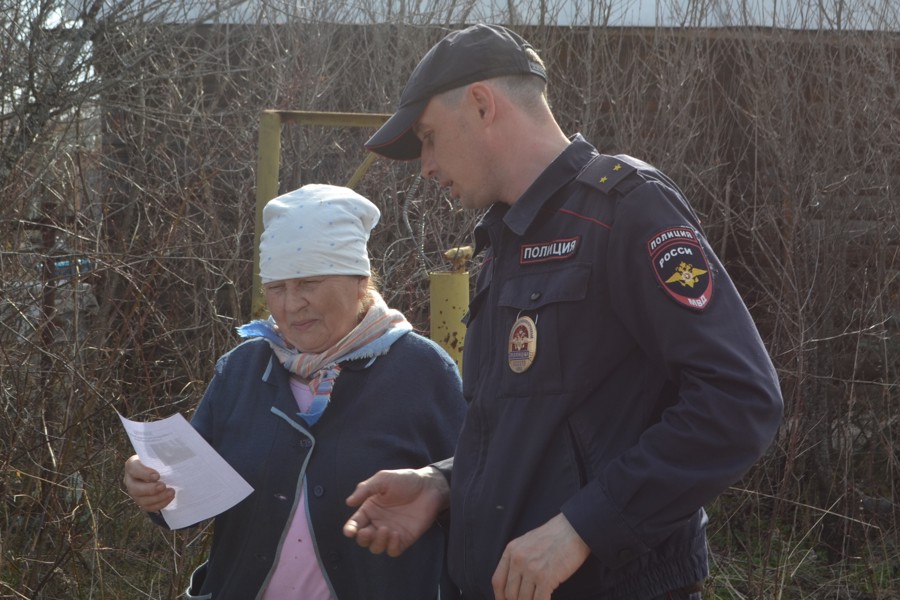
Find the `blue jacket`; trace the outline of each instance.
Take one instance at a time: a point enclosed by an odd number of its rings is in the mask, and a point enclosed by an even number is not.
[[[450,573],[467,598],[492,598],[490,580],[506,544],[562,512],[592,551],[585,565],[555,591],[554,599],[644,600],[703,580],[707,574],[704,505],[734,482],[768,449],[784,410],[776,374],[747,309],[703,235],[695,215],[676,186],[655,168],[627,156],[601,157],[579,135],[513,206],[494,204],[476,229],[476,252],[487,251],[469,311],[463,370],[464,393],[470,406],[454,459],[441,466],[451,480]],[[514,322],[526,317],[534,324],[532,364],[525,371],[521,343],[513,339]]]
[[[444,561],[444,533],[437,525],[401,557],[375,556],[342,534],[343,524],[354,511],[344,503],[357,484],[381,469],[417,467],[451,456],[465,410],[456,365],[435,343],[411,332],[394,343],[388,353],[375,359],[347,362],[335,383],[329,408],[312,428],[299,417],[296,401],[289,387],[289,374],[278,362],[267,343],[257,339],[243,343],[217,361],[216,372],[192,420],[193,427],[255,488],[248,498],[216,518],[209,560],[195,572],[189,597],[246,600],[257,597],[273,569],[283,535],[305,484],[310,524],[322,570],[337,600],[436,599]]]

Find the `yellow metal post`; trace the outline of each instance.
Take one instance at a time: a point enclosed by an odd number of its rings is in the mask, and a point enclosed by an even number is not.
[[[355,189],[357,185],[363,176],[377,157],[377,155],[370,152],[351,177],[346,186],[351,189]]]
[[[466,246],[448,250],[444,255],[454,264],[450,272],[429,272],[430,292],[430,337],[449,353],[461,371],[465,331],[465,325],[461,322],[469,305],[469,274],[465,266],[472,256],[472,247]]]
[[[277,196],[279,182],[281,132],[281,117],[276,111],[265,111],[261,114],[259,126],[255,223],[255,235],[253,249],[253,291],[251,307],[251,319],[258,319],[266,317],[266,311],[259,274],[259,244],[263,228],[262,211],[268,201]]]

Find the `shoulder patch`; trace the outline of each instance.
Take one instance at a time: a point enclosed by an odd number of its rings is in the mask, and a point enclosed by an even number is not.
[[[702,312],[708,307],[713,295],[713,283],[711,269],[700,242],[697,232],[692,228],[681,226],[662,230],[647,240],[647,248],[653,271],[664,292],[673,300],[682,306]]]
[[[636,171],[635,166],[618,157],[600,154],[586,165],[578,176],[577,180],[608,194],[613,191],[620,182],[627,176]]]

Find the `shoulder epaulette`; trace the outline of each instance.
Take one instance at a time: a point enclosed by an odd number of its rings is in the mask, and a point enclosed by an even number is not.
[[[629,161],[623,160],[623,157],[606,155],[601,154],[596,157],[584,167],[578,176],[577,180],[608,194],[615,190],[617,185],[630,174],[636,171],[637,167]]]

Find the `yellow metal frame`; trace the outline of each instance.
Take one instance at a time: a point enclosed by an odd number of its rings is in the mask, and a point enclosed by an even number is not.
[[[259,273],[259,244],[263,229],[262,212],[267,202],[278,195],[281,154],[281,131],[284,124],[342,127],[353,127],[378,128],[389,118],[390,114],[271,110],[261,112],[259,127],[259,138],[256,183],[255,237],[253,247],[253,290],[251,306],[251,319],[266,318],[267,314]],[[445,349],[461,370],[461,365],[465,327],[460,321],[467,308],[469,292],[468,273],[464,268],[471,255],[471,247],[449,249],[445,255],[454,265],[451,273],[429,273],[431,301],[431,338]],[[356,186],[376,158],[375,154],[369,152],[345,186],[352,188]]]
[[[283,125],[313,125],[339,127],[362,127],[376,129],[389,118],[390,114],[304,111],[282,110],[265,110],[260,115],[256,188],[255,237],[253,248],[253,292],[251,306],[251,319],[265,318],[266,312],[259,275],[259,242],[262,232],[262,211],[267,202],[278,195],[281,151],[281,131]],[[376,158],[375,154],[369,153],[345,186],[354,188]]]

